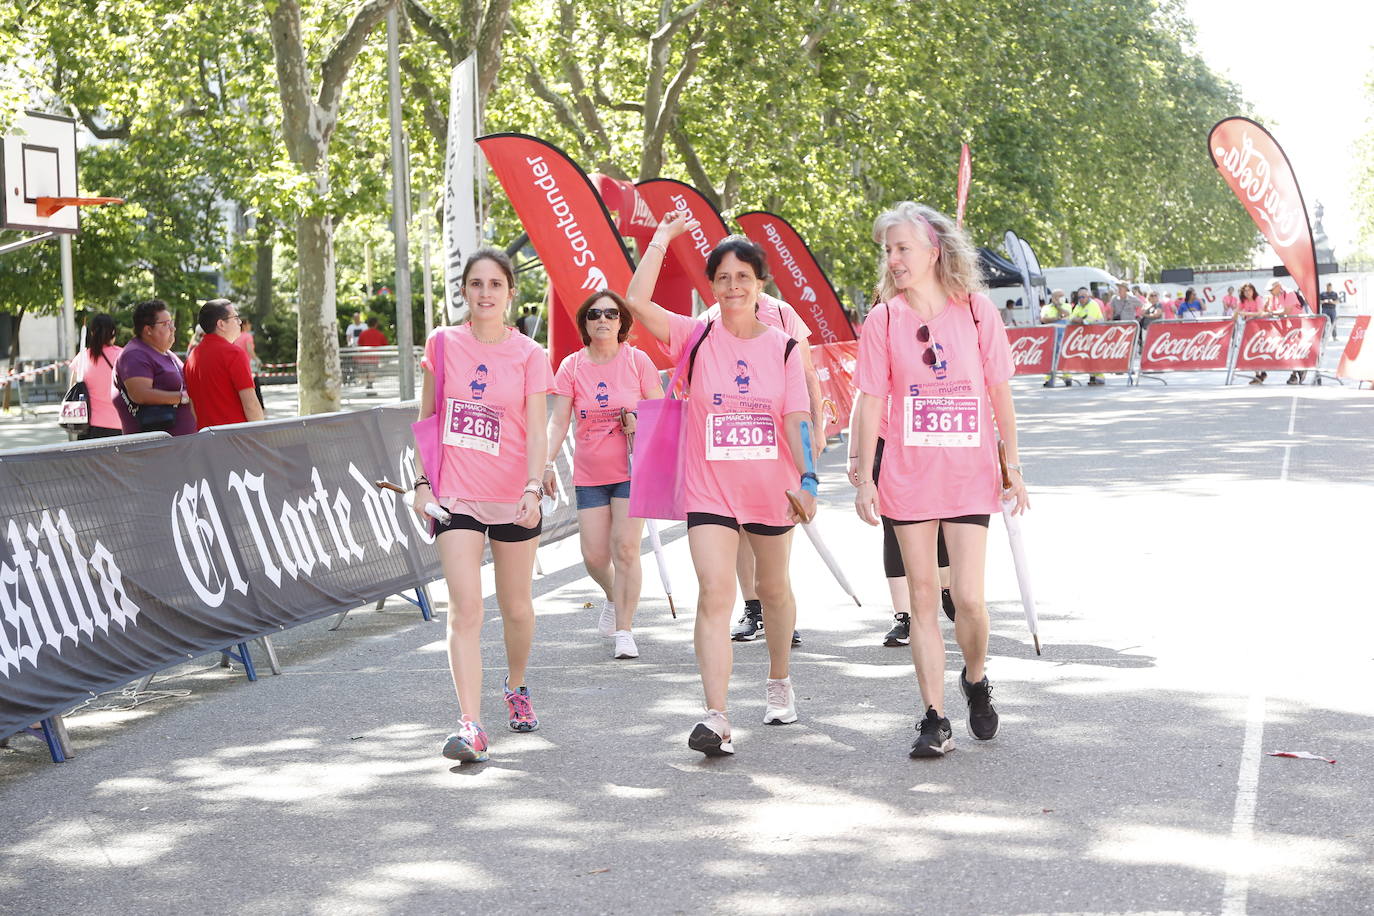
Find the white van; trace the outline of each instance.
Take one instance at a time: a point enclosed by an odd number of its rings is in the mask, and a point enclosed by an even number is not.
[[[1080,287],[1087,287],[1095,297],[1106,303],[1116,294],[1115,285],[1121,281],[1104,270],[1092,267],[1072,266],[1044,269],[1048,290],[1060,289],[1064,291],[1066,300]]]

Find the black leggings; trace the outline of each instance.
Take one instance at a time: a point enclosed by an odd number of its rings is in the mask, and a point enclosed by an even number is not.
[[[883,559],[886,578],[903,578],[906,574],[904,563],[901,556],[900,547],[895,534],[893,521],[885,516],[880,516],[883,530]],[[947,568],[950,564],[942,527],[937,536],[938,567]],[[877,441],[873,469],[875,488],[879,478],[885,441],[881,436]],[[964,521],[960,519],[952,521]]]

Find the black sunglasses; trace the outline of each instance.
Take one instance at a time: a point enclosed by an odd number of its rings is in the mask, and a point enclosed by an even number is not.
[[[938,360],[933,347],[927,346],[922,357],[923,363],[928,366],[934,366]],[[931,339],[931,334],[928,325],[923,325],[917,330],[916,337],[919,342],[925,344],[929,343]]]
[[[587,311],[586,316],[586,320],[593,321],[598,320],[604,317],[609,320],[618,320],[620,316],[620,312],[618,308],[613,307],[604,309],[598,308],[592,308]]]

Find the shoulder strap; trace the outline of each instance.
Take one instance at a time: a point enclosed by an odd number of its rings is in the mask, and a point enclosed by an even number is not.
[[[797,339],[789,337],[786,342],[784,352],[784,364],[790,356],[790,355],[797,345]]]
[[[714,320],[707,323],[703,331],[691,349],[687,367],[687,374],[686,376],[688,387],[691,383],[697,353],[705,339],[714,324]]]

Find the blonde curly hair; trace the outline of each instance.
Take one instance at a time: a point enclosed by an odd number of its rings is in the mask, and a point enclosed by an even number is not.
[[[904,201],[878,215],[873,228],[874,241],[880,245],[886,243],[886,234],[892,228],[903,223],[912,224],[920,238],[928,238],[933,234],[939,253],[935,266],[937,280],[948,295],[966,296],[983,290],[984,284],[976,249],[962,229],[957,227],[948,217],[931,207],[910,201]],[[898,292],[885,256],[880,259],[877,287],[877,301],[885,302],[896,296]]]

